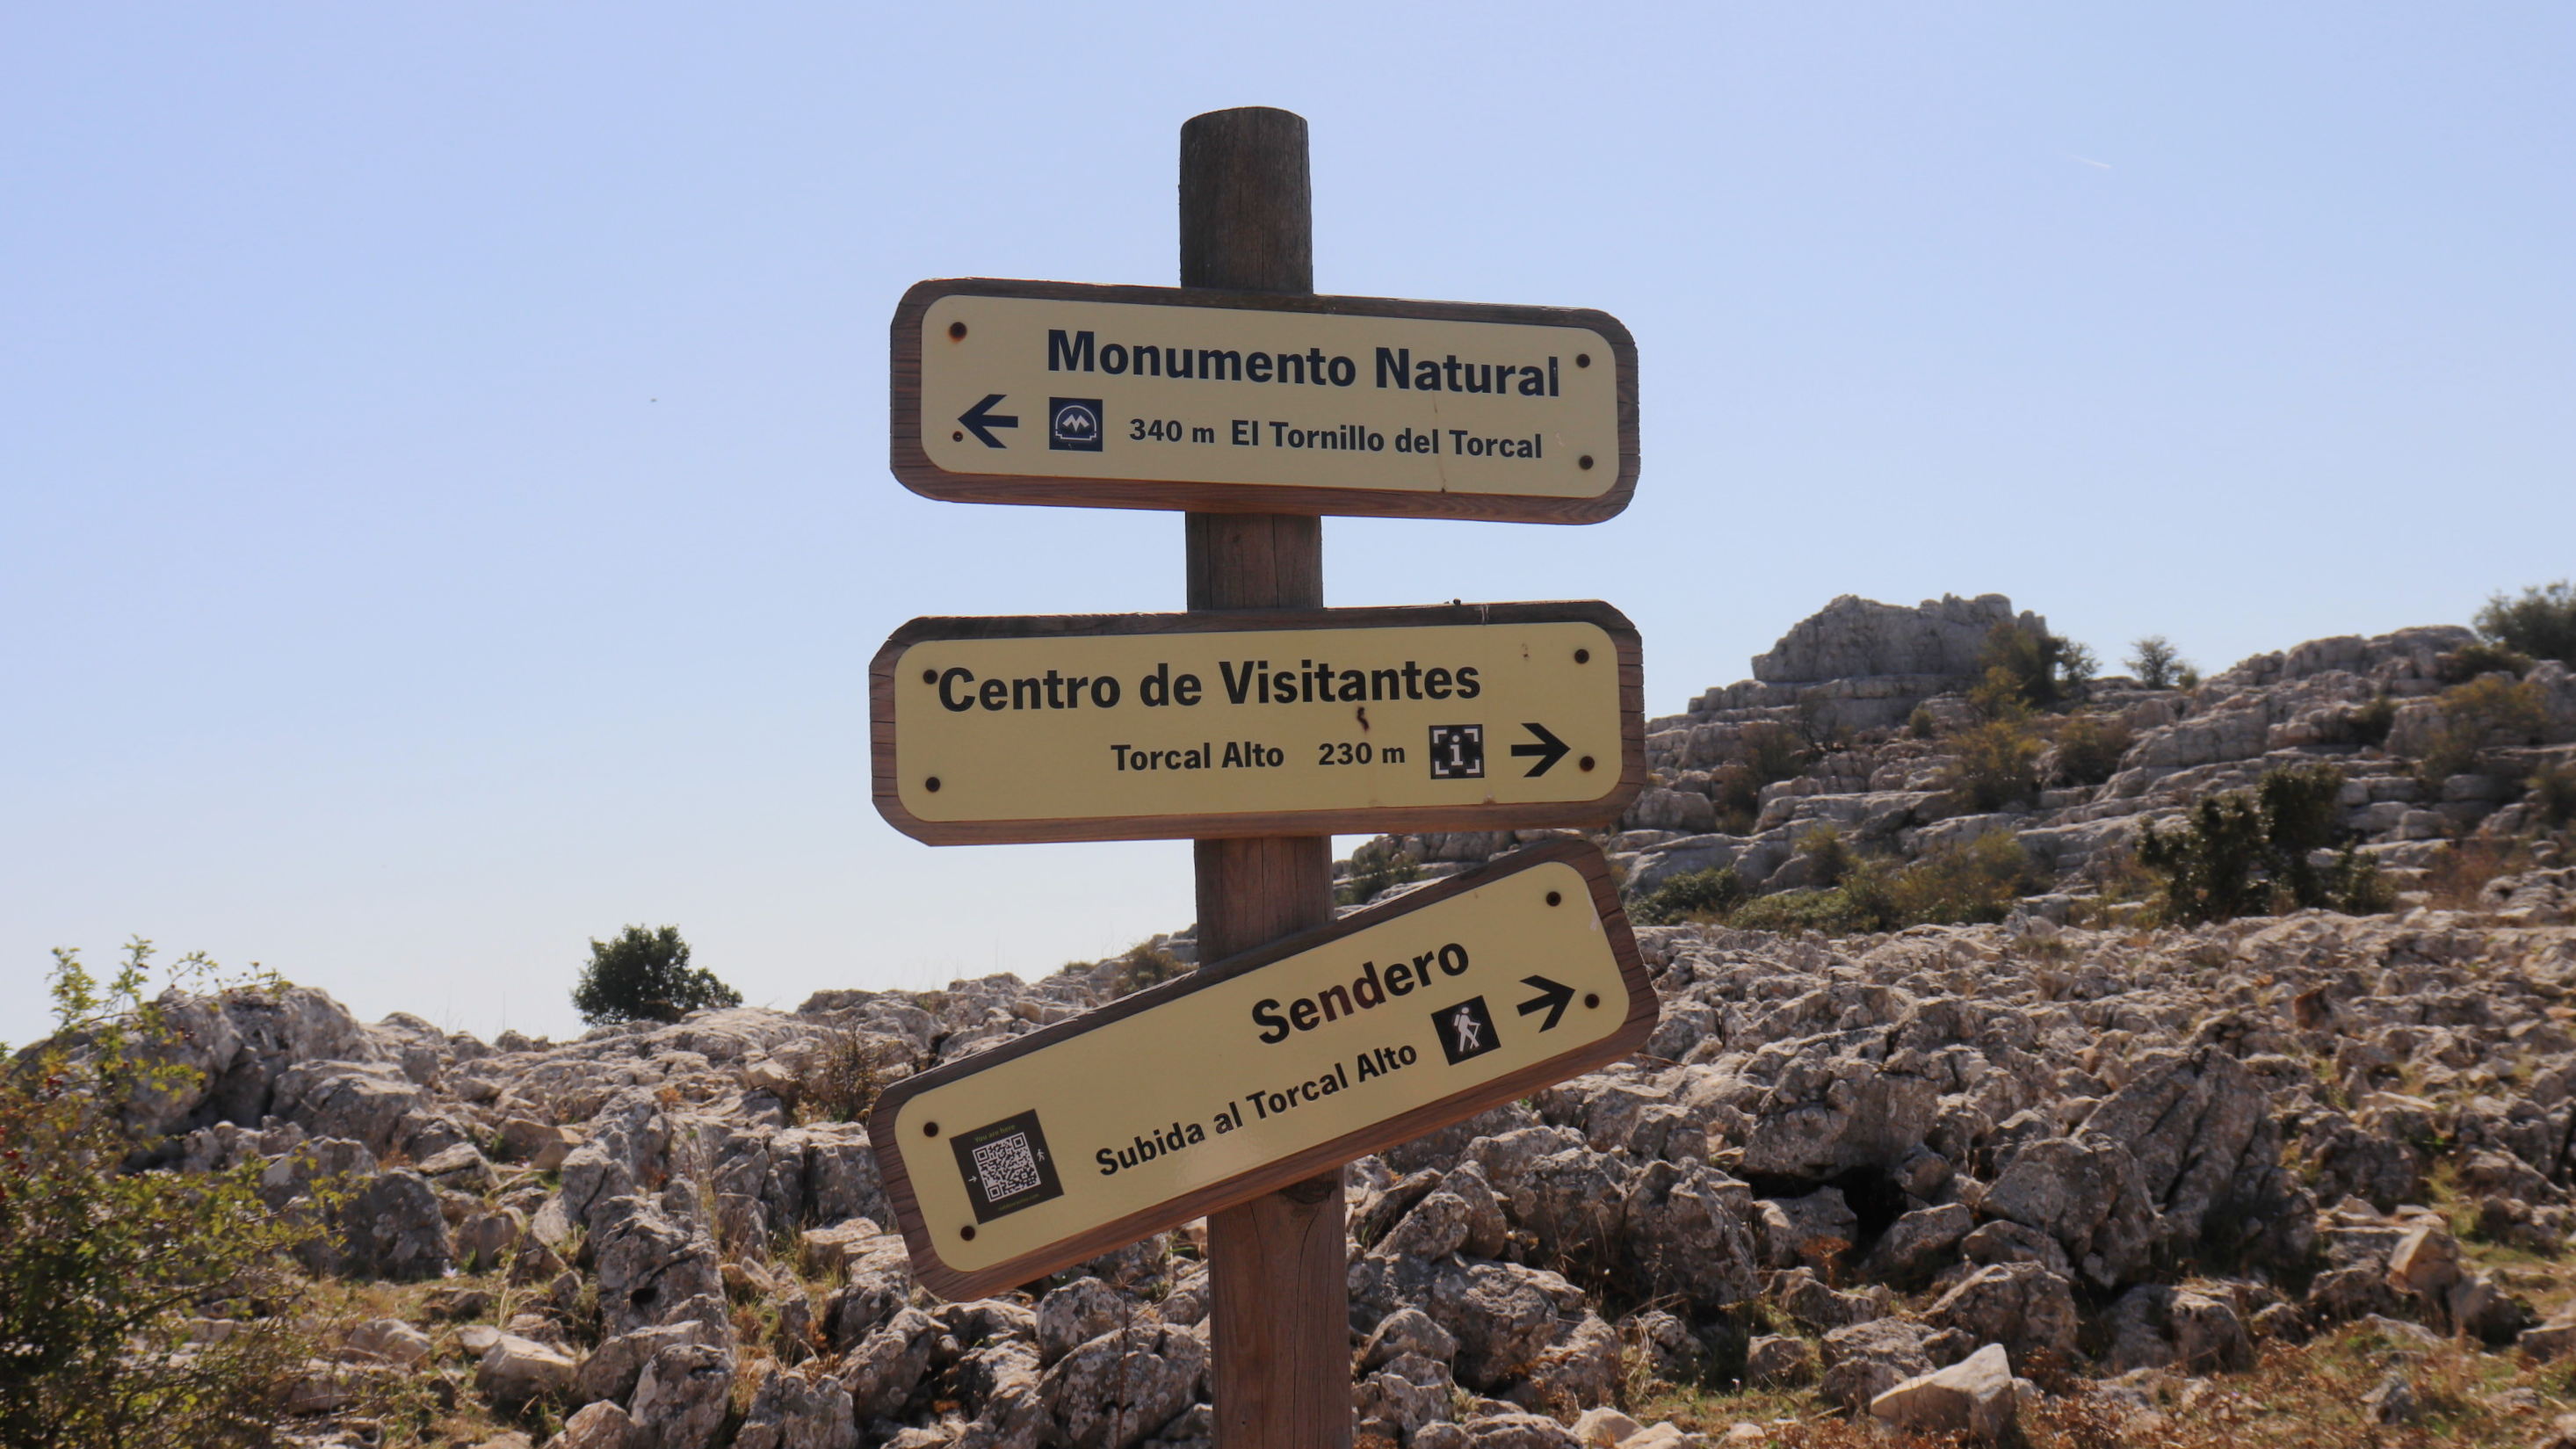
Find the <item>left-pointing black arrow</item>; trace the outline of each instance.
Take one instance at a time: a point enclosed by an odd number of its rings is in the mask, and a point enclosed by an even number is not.
[[[1574,996],[1573,988],[1543,976],[1534,975],[1523,978],[1524,984],[1538,988],[1542,994],[1520,1004],[1517,1009],[1519,1015],[1526,1016],[1545,1009],[1548,1014],[1538,1029],[1543,1033],[1557,1026]]]
[[[1510,752],[1514,757],[1535,756],[1539,759],[1526,773],[1527,778],[1544,774],[1570,751],[1569,747],[1542,725],[1532,722],[1526,722],[1521,726],[1535,737],[1537,742],[1512,745]]]
[[[970,431],[988,447],[999,449],[1006,445],[988,429],[995,428],[1016,428],[1018,424],[1017,416],[997,415],[990,413],[991,408],[1003,401],[1005,394],[991,394],[956,419],[964,428]]]

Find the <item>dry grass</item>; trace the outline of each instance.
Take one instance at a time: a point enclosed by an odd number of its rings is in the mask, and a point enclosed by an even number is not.
[[[888,1068],[899,1063],[900,1053],[889,1043],[869,1036],[853,1027],[828,1031],[798,1085],[796,1108],[799,1121],[864,1122],[882,1092]]]
[[[2564,1372],[2529,1368],[2510,1356],[2490,1354],[2451,1341],[2432,1344],[2386,1338],[2359,1326],[2342,1329],[2304,1347],[2270,1346],[2251,1373],[2215,1377],[2196,1387],[2184,1380],[2167,1380],[2155,1396],[2157,1418],[2130,1418],[2105,1438],[2100,1424],[2077,1424],[2081,1413],[2042,1414],[2032,1437],[2034,1449],[2109,1449],[2112,1445],[2170,1446],[2174,1449],[2344,1449],[2348,1446],[2522,1446],[2567,1403]],[[2407,1376],[2422,1411],[2419,1423],[2384,1427],[2372,1422],[2363,1398],[2394,1372]],[[2517,1388],[2531,1391],[2520,1406],[2508,1394]]]
[[[2422,885],[2435,909],[2468,910],[2478,907],[2480,893],[2491,880],[2531,868],[2528,840],[2463,840],[2428,867]]]
[[[2058,1389],[2023,1419],[2027,1449],[2467,1449],[2546,1443],[2549,1422],[2576,1405],[2576,1365],[2532,1365],[2515,1354],[2481,1352],[2472,1344],[2383,1335],[2356,1324],[2302,1346],[2267,1344],[2254,1370],[2199,1379],[2150,1373],[2124,1383],[2050,1377]],[[1830,1409],[1812,1390],[1755,1390],[1731,1393],[1653,1383],[1632,1387],[1625,1410],[1642,1422],[1664,1421],[1719,1439],[1738,1424],[1760,1425],[1763,1437],[1740,1441],[1778,1449],[1951,1449],[1949,1436],[1888,1435]],[[2362,1400],[2394,1372],[2406,1375],[2420,1407],[2416,1423],[2384,1426],[2373,1422]]]
[[[434,1341],[434,1353],[424,1368],[397,1380],[382,1401],[358,1405],[357,1414],[377,1422],[386,1449],[480,1445],[512,1429],[529,1430],[546,1425],[542,1417],[551,1411],[542,1405],[525,1420],[514,1421],[495,1413],[471,1389],[473,1362],[464,1357],[456,1339],[463,1322],[430,1321],[426,1305],[432,1290],[479,1287],[492,1293],[496,1311],[511,1302],[505,1273],[496,1272],[405,1283],[330,1278],[316,1283],[317,1305],[325,1315],[352,1326],[379,1318],[396,1318],[424,1328]],[[441,1392],[442,1377],[450,1391]]]
[[[1722,1436],[1733,1424],[1744,1423],[1804,1425],[1809,1422],[1839,1422],[1839,1416],[1832,1413],[1810,1389],[1749,1389],[1737,1392],[1726,1392],[1655,1382],[1631,1396],[1623,1411],[1645,1424],[1668,1420],[1684,1430]]]

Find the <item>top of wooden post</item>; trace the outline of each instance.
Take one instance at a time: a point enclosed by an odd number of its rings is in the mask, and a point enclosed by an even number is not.
[[[1307,121],[1296,113],[1268,107],[1245,107],[1209,112],[1190,119],[1182,126],[1179,171],[1180,282],[1182,286],[1289,293],[1313,292],[1312,221]]]
[[[1262,106],[1206,112],[1183,123],[1179,171],[1180,281],[1183,286],[1307,294],[1313,291],[1311,198],[1307,121],[1294,113]],[[1189,609],[1313,608],[1322,606],[1321,521],[1311,516],[1190,514],[1186,523]]]

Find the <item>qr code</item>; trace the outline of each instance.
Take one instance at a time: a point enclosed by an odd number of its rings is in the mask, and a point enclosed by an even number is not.
[[[979,1221],[985,1223],[1063,1196],[1063,1187],[1036,1111],[1032,1109],[954,1135],[951,1142],[957,1165]]]
[[[1026,1134],[1017,1132],[973,1149],[975,1169],[983,1184],[983,1194],[987,1201],[998,1202],[1042,1186],[1042,1179]]]

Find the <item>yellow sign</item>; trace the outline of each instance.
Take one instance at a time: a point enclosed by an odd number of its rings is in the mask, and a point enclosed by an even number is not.
[[[872,669],[877,807],[899,830],[932,844],[1339,833],[1592,824],[1614,819],[1644,781],[1637,638],[1622,615],[1600,603],[1147,616],[920,620],[895,633]]]
[[[901,1084],[887,1093],[869,1123],[919,1277],[943,1295],[966,1298],[1018,1283],[1583,1072],[1643,1045],[1658,1007],[1599,850],[1569,840],[1531,850],[1304,937],[1231,961]]]
[[[896,472],[909,486],[943,498],[1138,507],[1375,513],[1586,522],[1616,514],[1634,485],[1634,351],[1624,328],[1606,314],[1576,310],[1003,282],[929,282],[909,292],[896,318]]]

